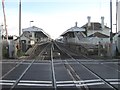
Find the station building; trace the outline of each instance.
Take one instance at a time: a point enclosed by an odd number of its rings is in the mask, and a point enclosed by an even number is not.
[[[22,29],[22,33],[23,32],[21,36],[18,38],[16,43],[19,43],[19,39],[21,42],[21,46],[23,52],[24,50],[24,52],[30,48],[31,46],[36,44],[37,43],[42,43],[48,41],[52,40],[51,39],[49,35],[42,29],[35,26],[31,26],[33,27],[30,27]]]
[[[86,33],[84,28],[81,28],[77,26],[77,22],[76,22],[74,27],[72,27],[61,34],[61,35],[63,38],[63,42],[66,43],[79,43],[81,39],[86,37],[86,34],[84,33]]]

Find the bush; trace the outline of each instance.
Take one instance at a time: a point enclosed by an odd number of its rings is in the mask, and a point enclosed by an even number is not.
[[[20,50],[17,51],[17,56],[20,57],[25,55],[25,53]]]
[[[3,58],[9,58],[9,56],[8,47],[6,46],[7,47],[3,47],[2,50],[2,54]]]

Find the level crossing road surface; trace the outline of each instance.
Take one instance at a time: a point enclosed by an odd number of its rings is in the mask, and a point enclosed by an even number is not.
[[[2,85],[2,90],[18,90],[16,89],[34,90],[38,89],[39,90],[99,90],[119,90],[120,80],[120,76],[119,78],[120,72],[120,60],[114,59],[105,60],[101,59],[102,60],[93,59],[89,58],[85,55],[81,53],[76,53],[68,47],[60,43],[53,41],[45,43],[44,43],[40,45],[39,44],[35,46],[28,57],[24,59],[16,59],[2,60],[0,63],[2,63],[2,75],[0,81],[0,85]]]
[[[119,90],[120,80],[119,76],[120,72],[119,67],[120,69],[120,64],[118,61],[120,60],[106,60],[108,61],[102,60],[90,60],[86,59],[86,60],[77,59],[77,61],[75,61],[71,59],[59,60],[60,59],[56,60],[53,61],[54,70],[54,74],[55,82],[54,82],[53,77],[53,75],[51,67],[51,61],[47,60],[43,61],[39,60],[36,60],[29,69],[28,67],[31,63],[33,60],[4,60],[1,62],[0,63],[2,63],[3,70],[1,71],[3,72],[2,75],[0,82],[0,83],[2,86],[3,90],[6,89],[21,89],[26,88],[26,89],[30,88],[33,90],[42,88],[43,89],[57,90],[61,89],[76,90],[95,90],[99,89],[112,90]],[[89,69],[87,69],[85,68],[81,65],[83,65]],[[55,83],[56,87],[52,84]],[[102,80],[104,80],[108,83],[106,83]]]

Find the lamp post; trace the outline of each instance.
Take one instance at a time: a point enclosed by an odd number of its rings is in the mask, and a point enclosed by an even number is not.
[[[30,21],[30,26],[31,28],[31,23],[35,21]]]
[[[113,39],[112,26],[112,0],[110,0],[110,30],[111,28],[110,35],[110,56],[112,59],[113,55]]]

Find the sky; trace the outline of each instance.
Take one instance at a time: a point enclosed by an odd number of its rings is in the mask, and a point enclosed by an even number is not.
[[[110,26],[110,10],[109,8],[110,0],[21,0],[22,4],[22,25],[22,29],[25,28],[27,28],[31,26],[35,26],[41,28],[47,33],[54,39],[59,37],[63,32],[72,27],[75,26],[75,22],[78,22],[78,26],[80,27],[87,23],[87,16],[91,16],[91,22],[100,22],[101,24],[101,16],[104,16],[105,18],[105,25]],[[8,33],[10,35],[19,35],[19,0],[5,0],[5,9],[7,25]],[[113,0],[113,24],[115,24],[116,23],[115,18],[115,12],[116,0]],[[4,21],[2,9],[2,5],[0,4],[0,24],[4,24]],[[113,25],[113,31],[115,31],[115,25]],[[35,22],[30,22],[30,21],[34,21]],[[0,2],[1,3],[1,0]]]

